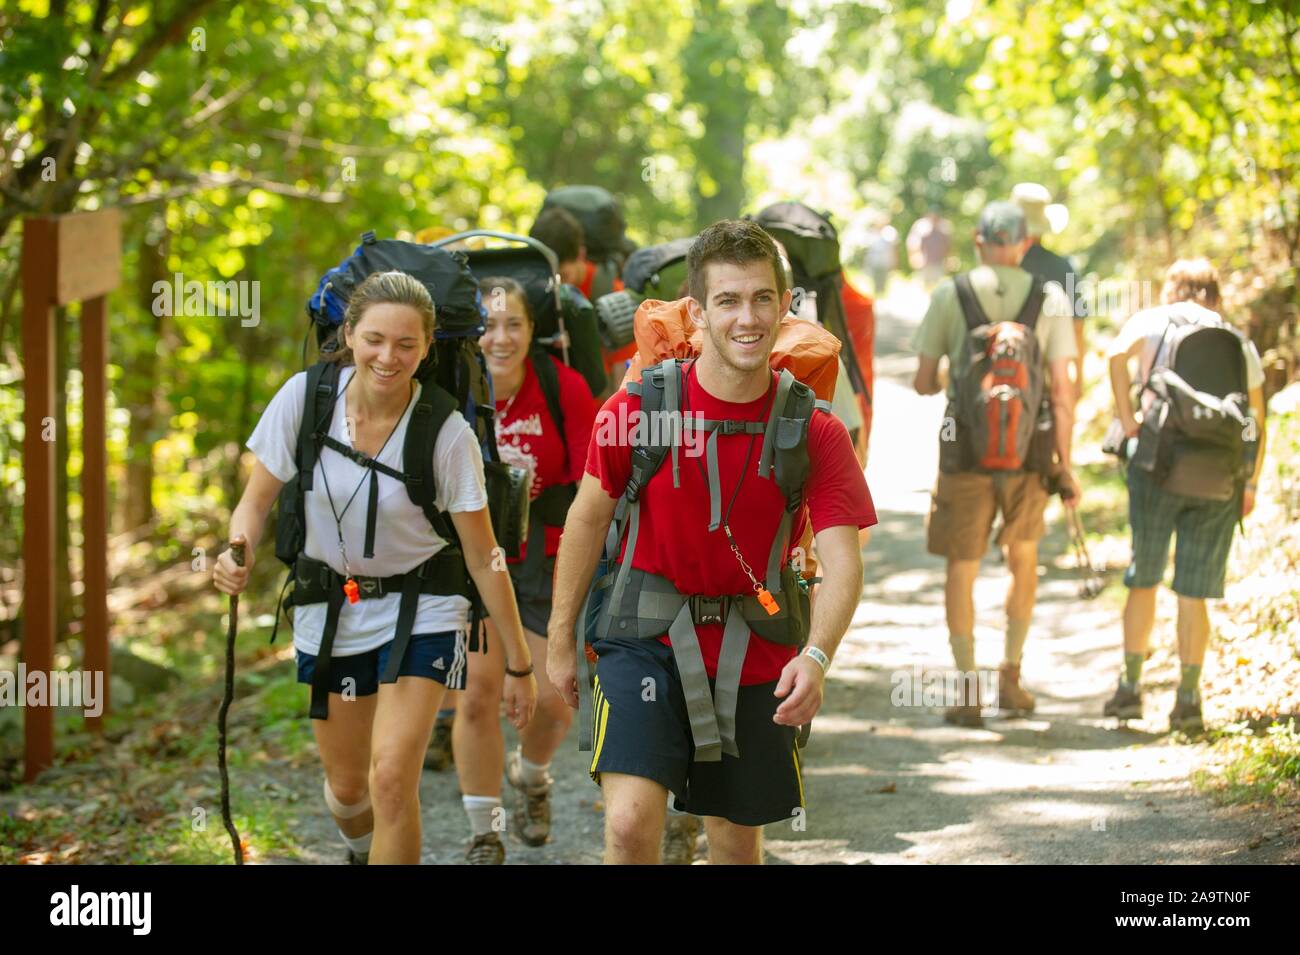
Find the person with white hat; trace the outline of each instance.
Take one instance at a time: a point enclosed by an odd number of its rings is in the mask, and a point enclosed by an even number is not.
[[[1046,249],[1041,243],[1042,237],[1055,231],[1045,209],[1051,202],[1051,193],[1039,183],[1017,183],[1012,192],[1011,201],[1023,211],[1029,238],[1031,243],[1020,264],[1020,268],[1061,285],[1072,305],[1074,321],[1073,326],[1078,356],[1072,361],[1074,378],[1074,397],[1076,404],[1082,393],[1082,366],[1085,349],[1083,326],[1085,308],[1080,292],[1081,277],[1070,259]]]

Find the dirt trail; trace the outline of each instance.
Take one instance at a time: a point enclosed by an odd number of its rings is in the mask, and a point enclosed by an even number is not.
[[[896,674],[943,673],[951,664],[943,613],[943,562],[924,551],[924,518],[937,465],[937,435],[944,399],[917,396],[909,385],[914,366],[908,343],[925,303],[904,290],[879,309],[874,431],[868,477],[880,519],[866,554],[864,596],[828,679],[826,700],[803,758],[808,809],[805,820],[770,825],[766,833],[767,859],[773,863],[1198,863],[1267,861],[1245,847],[1258,825],[1245,813],[1220,810],[1193,791],[1187,779],[1200,748],[1174,742],[1163,735],[1171,694],[1152,694],[1146,703],[1149,722],[1121,732],[1099,714],[1116,678],[1121,634],[1114,610],[1079,598],[1072,572],[1053,569],[1049,558],[1066,548],[1060,521],[1051,515],[1036,613],[1023,660],[1024,683],[1038,695],[1039,709],[1032,719],[990,720],[985,729],[960,729],[944,725],[938,708],[894,706],[890,700]],[[572,734],[554,764],[553,841],[539,850],[508,842],[508,863],[599,862],[603,818]],[[459,862],[468,829],[453,774],[424,773],[425,862]],[[1001,659],[1006,572],[990,551],[976,588],[978,662],[994,668]],[[319,782],[303,782],[301,833],[305,862],[338,862],[342,851],[319,801]]]

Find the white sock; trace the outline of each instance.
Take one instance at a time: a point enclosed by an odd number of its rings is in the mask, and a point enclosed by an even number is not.
[[[359,855],[363,855],[368,853],[370,849],[373,835],[373,831],[362,836],[358,837],[349,837],[340,828],[339,832],[340,836],[351,851]]]
[[[501,799],[497,796],[483,796],[463,795],[462,801],[471,825],[472,831],[475,836],[487,834],[494,831],[493,824],[496,818],[496,812],[501,806]]]
[[[549,786],[552,781],[549,775],[550,762],[543,764],[536,764],[525,758],[520,750],[517,755],[520,774],[525,784],[530,787]]]

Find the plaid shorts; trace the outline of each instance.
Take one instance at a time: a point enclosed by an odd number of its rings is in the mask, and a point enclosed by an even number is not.
[[[1235,527],[1241,512],[1240,496],[1224,502],[1203,500],[1168,493],[1156,485],[1144,470],[1130,466],[1128,470],[1129,516],[1132,535],[1132,560],[1124,575],[1124,583],[1131,588],[1153,588],[1163,581],[1172,534],[1177,532],[1172,589],[1181,596],[1200,599],[1217,599],[1223,596],[1228,558]]]

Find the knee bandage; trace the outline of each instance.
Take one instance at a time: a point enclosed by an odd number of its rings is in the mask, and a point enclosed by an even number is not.
[[[338,800],[332,791],[327,778],[323,781],[323,793],[325,801],[331,812],[338,819],[349,819],[360,815],[371,807],[371,802],[368,792],[359,803],[351,805],[345,805]]]

